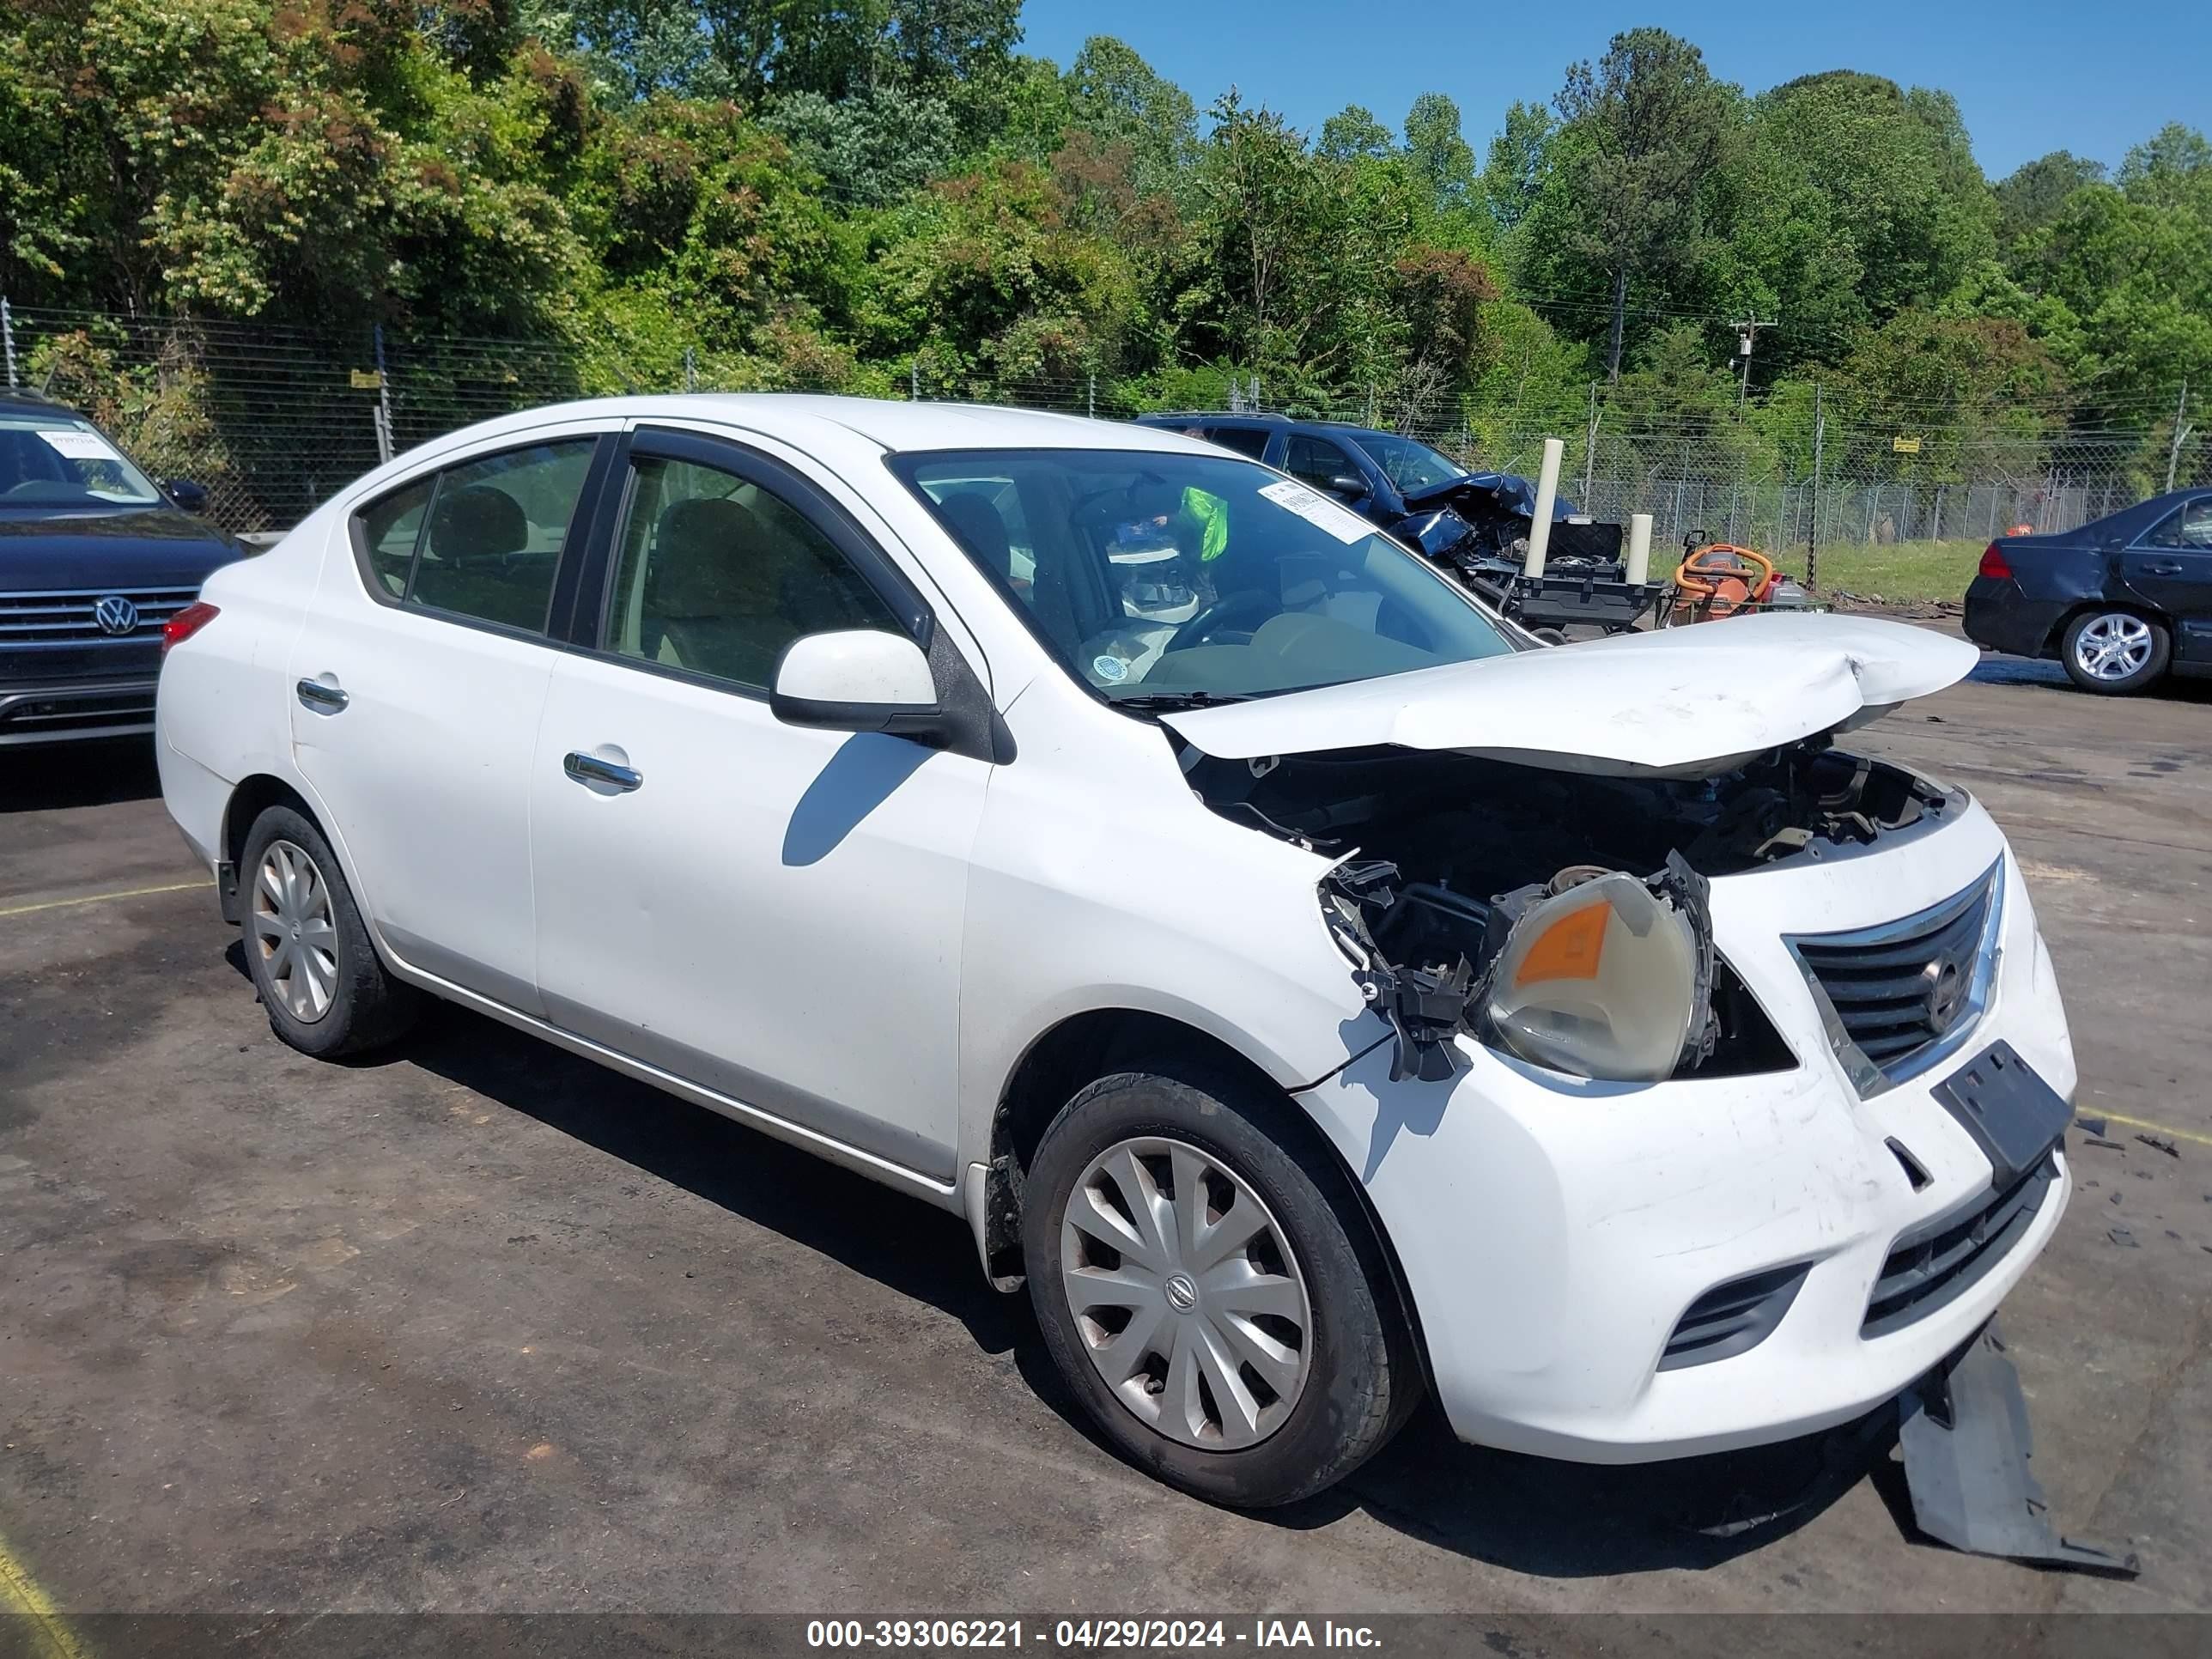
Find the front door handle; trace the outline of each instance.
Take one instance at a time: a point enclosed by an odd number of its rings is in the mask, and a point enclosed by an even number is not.
[[[587,785],[602,783],[624,793],[641,787],[643,780],[641,771],[580,751],[572,751],[564,756],[563,771],[573,781]]]
[[[344,709],[349,702],[349,696],[343,689],[310,678],[302,678],[297,682],[295,690],[299,700],[303,706],[316,713],[335,714]]]
[[[2173,576],[2182,574],[2184,568],[2179,562],[2161,562],[2149,564],[2145,567],[2147,574],[2157,576]]]

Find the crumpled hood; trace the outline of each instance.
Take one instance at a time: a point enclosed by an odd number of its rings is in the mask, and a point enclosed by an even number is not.
[[[1463,503],[1479,512],[1498,512],[1533,520],[1536,492],[1536,484],[1522,476],[1500,473],[1474,473],[1402,492],[1408,510]],[[1553,517],[1555,522],[1571,517],[1576,510],[1571,501],[1555,495]]]
[[[1419,750],[1449,750],[1553,769],[1622,775],[1710,775],[1790,742],[1871,719],[1895,704],[1937,691],[1966,677],[1979,653],[1966,641],[1900,623],[1814,613],[1765,613],[1530,651],[1162,716],[1165,724],[1205,754],[1230,760],[1394,744]]]

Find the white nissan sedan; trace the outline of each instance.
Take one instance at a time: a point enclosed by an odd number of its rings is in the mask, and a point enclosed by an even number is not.
[[[1328,1486],[1379,1448],[1428,1389],[1466,1440],[1589,1462],[1651,1460],[1776,1440],[1849,1419],[1893,1397],[1969,1340],[2050,1239],[2069,1192],[2061,1141],[2076,1073],[2051,967],[2004,836],[1964,792],[1838,747],[1839,733],[1965,674],[1972,647],[1899,623],[1779,614],[1547,649],[1335,501],[1255,463],[1167,431],[1007,410],[792,396],[691,396],[588,402],[495,420],[414,450],[337,495],[263,557],[218,571],[169,629],[157,725],[167,805],[218,885],[276,1033],[313,1056],[398,1041],[425,994],[459,1003],[965,1216],[990,1279],[1028,1290],[1051,1356],[1107,1437],[1161,1478],[1224,1504],[1277,1504]]]

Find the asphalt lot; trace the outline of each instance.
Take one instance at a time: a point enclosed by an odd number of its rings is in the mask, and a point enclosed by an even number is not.
[[[2135,1583],[2037,1571],[1910,1541],[1898,1472],[1802,1444],[1659,1469],[1595,1471],[1457,1446],[1429,1415],[1336,1493],[1261,1518],[1214,1511],[1124,1468],[1076,1427],[1025,1306],[985,1287],[959,1222],[474,1017],[444,1009],[393,1054],[346,1066],[299,1057],[270,1036],[209,891],[163,813],[148,754],[132,747],[0,762],[0,1545],[66,1610],[732,1609],[808,1613],[2212,1609],[2212,697],[2203,686],[2119,703],[2073,692],[2053,667],[1990,659],[1971,681],[1857,738],[1974,789],[2014,836],[2067,994],[2083,1074],[2081,1110],[2111,1114],[2106,1149],[2069,1138],[2082,1186],[2052,1248],[2003,1315],[2039,1431],[2038,1472],[2068,1533],[2142,1552]],[[2175,1158],[2140,1143],[2124,1117],[2180,1130]]]

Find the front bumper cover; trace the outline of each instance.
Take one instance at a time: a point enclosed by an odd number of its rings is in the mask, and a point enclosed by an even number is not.
[[[2004,923],[1994,983],[1969,1053],[2004,1038],[2057,1093],[2070,1097],[2076,1078],[2063,1011],[2021,878],[1994,825],[1977,805],[1936,833],[1840,862],[1792,861],[1711,883],[1716,940],[1801,1060],[1791,1071],[1634,1085],[1567,1079],[1458,1038],[1462,1066],[1452,1080],[1391,1079],[1389,1043],[1301,1096],[1361,1180],[1404,1268],[1444,1410],[1463,1439],[1597,1463],[1641,1462],[1763,1443],[1841,1424],[1890,1400],[1964,1346],[2039,1253],[2063,1214],[2070,1180],[2062,1152],[2030,1222],[1998,1258],[1949,1300],[1878,1334],[1863,1334],[1871,1296],[1899,1240],[1972,1206],[1992,1187],[1991,1161],[1936,1093],[1955,1064],[1863,1098],[1832,1052],[1814,999],[1786,951],[1785,934],[1866,927],[1957,893],[2002,860]],[[1743,1277],[1802,1264],[1804,1278],[1765,1340],[1713,1363],[1660,1368],[1669,1336],[1700,1296]]]

